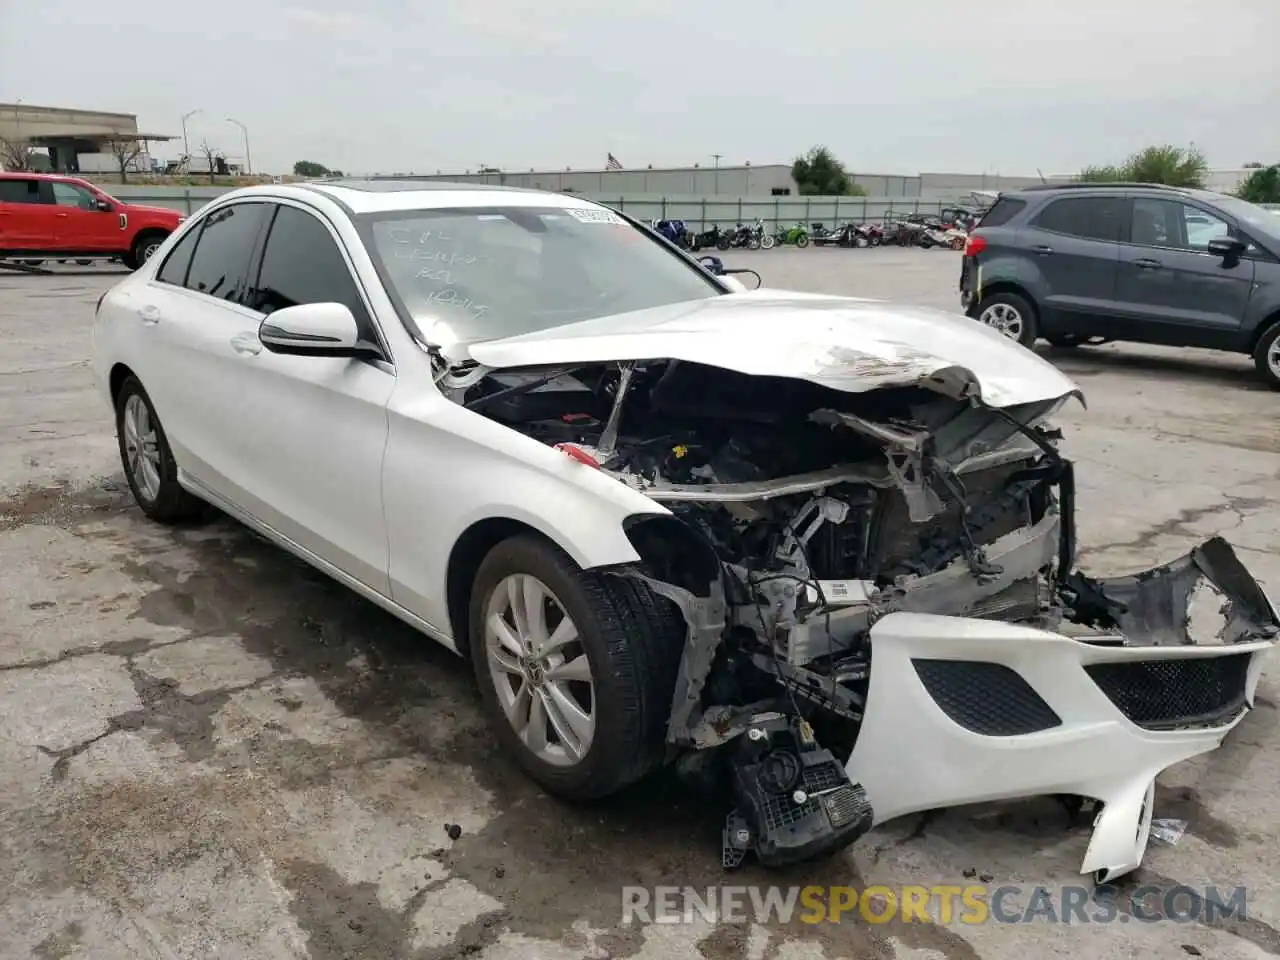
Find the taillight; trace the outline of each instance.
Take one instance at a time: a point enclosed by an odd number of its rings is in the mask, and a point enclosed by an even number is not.
[[[984,237],[976,234],[973,234],[968,237],[964,251],[964,256],[975,256],[986,250],[987,242]]]

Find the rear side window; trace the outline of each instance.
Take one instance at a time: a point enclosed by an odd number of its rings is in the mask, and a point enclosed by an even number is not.
[[[189,266],[203,225],[197,225],[182,237],[166,259],[155,276],[158,281],[179,286],[185,286]]]
[[[348,265],[329,230],[316,216],[293,207],[279,205],[264,248],[259,275],[245,299],[246,305],[265,314],[284,308],[303,304],[336,302],[346,305],[354,315],[363,339],[376,343],[371,322]]]
[[[184,286],[191,290],[228,301],[237,301],[247,286],[249,263],[258,235],[272,206],[259,202],[248,202],[223,207],[206,217],[190,265]]]
[[[0,202],[37,204],[44,202],[40,194],[38,180],[16,179],[0,179]]]
[[[1035,219],[1033,226],[1051,232],[1084,239],[1114,242],[1118,241],[1126,201],[1117,197],[1068,197],[1054,200],[1047,205]]]
[[[1026,207],[1025,201],[1011,198],[1000,197],[979,221],[977,226],[988,227],[1002,226],[1012,219]]]

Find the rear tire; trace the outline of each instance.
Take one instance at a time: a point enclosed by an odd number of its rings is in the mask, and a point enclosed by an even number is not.
[[[1280,322],[1276,322],[1264,332],[1253,352],[1253,357],[1258,371],[1264,381],[1272,390],[1280,390]]]
[[[616,793],[656,769],[663,760],[673,691],[686,636],[685,620],[672,602],[656,595],[640,580],[581,569],[557,546],[533,535],[521,535],[497,544],[483,560],[473,582],[469,612],[471,657],[484,703],[502,745],[534,780],[549,792],[571,800],[592,800]],[[519,642],[522,636],[550,635],[553,652],[561,615],[576,629],[575,638],[547,656],[537,656],[538,643]],[[519,630],[517,623],[536,619],[516,612],[530,582],[552,599],[526,608],[545,618],[543,629]],[[572,718],[586,729],[584,699],[590,700],[590,738],[559,736],[558,726]],[[588,681],[555,679],[582,670],[582,659],[590,669]],[[581,712],[574,714],[564,698],[571,682]],[[496,614],[506,629],[508,644],[502,641],[503,632],[490,626]],[[509,644],[513,634],[522,653],[516,655]],[[507,591],[515,587],[517,602],[513,603]]]
[[[972,309],[970,315],[979,322],[994,329],[1024,346],[1030,348],[1036,340],[1038,324],[1034,308],[1023,296],[1009,292],[1002,292],[986,297]]]
[[[137,504],[150,519],[165,524],[173,524],[204,518],[208,513],[208,506],[181,486],[177,479],[177,468],[165,433],[148,396],[137,377],[129,376],[122,385],[116,397],[116,421],[119,452],[126,479]]]

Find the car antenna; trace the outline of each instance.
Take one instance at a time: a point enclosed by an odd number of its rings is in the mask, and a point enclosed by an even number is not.
[[[1047,184],[1048,182],[1039,167],[1036,171],[1040,179],[1042,184]]]

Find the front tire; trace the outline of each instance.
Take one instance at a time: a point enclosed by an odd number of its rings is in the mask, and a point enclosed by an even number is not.
[[[203,502],[180,486],[177,480],[177,468],[166,436],[148,395],[136,377],[129,376],[122,385],[116,398],[116,420],[119,452],[126,479],[137,504],[149,518],[161,523],[172,524],[198,519],[205,515],[207,508]]]
[[[579,568],[562,550],[537,536],[521,535],[498,544],[483,560],[474,580],[470,604],[470,650],[483,701],[500,740],[528,774],[550,793],[572,800],[597,799],[619,791],[657,768],[662,761],[673,690],[686,634],[685,621],[673,603],[654,594],[639,580]]]
[[[1256,367],[1263,380],[1272,390],[1280,390],[1280,322],[1277,322],[1264,332],[1255,349],[1253,355]]]
[[[1009,292],[1002,292],[984,298],[971,312],[971,316],[979,322],[992,328],[1028,348],[1033,345],[1037,337],[1037,320],[1034,308],[1023,296]]]
[[[761,248],[766,250],[771,249],[775,246],[775,237],[767,235],[761,238],[760,244]]]
[[[796,239],[795,243],[798,248],[804,248],[808,246],[810,242],[808,235],[801,235]]]
[[[149,260],[158,250],[167,238],[167,234],[153,232],[140,235],[135,241],[129,253],[124,259],[125,264],[132,270],[137,270]]]

